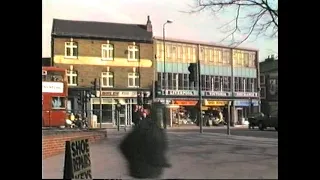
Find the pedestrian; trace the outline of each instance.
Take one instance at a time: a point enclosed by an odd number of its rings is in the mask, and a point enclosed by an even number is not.
[[[167,148],[166,135],[163,130],[157,126],[156,122],[148,118],[143,118],[138,127],[133,129],[123,140],[120,145],[120,149],[122,153],[128,162],[128,167],[130,175],[135,178],[159,178],[162,173],[164,168],[172,166],[167,162],[165,155]]]

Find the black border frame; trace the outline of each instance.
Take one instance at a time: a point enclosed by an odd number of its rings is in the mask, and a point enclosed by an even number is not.
[[[280,6],[279,53],[280,84],[279,107],[280,125],[279,136],[279,179],[290,179],[289,175],[295,177],[302,175],[303,179],[309,179],[308,177],[318,171],[313,169],[317,166],[310,165],[309,162],[316,163],[315,156],[319,155],[316,150],[317,142],[316,136],[317,128],[317,123],[312,123],[317,121],[316,113],[317,103],[316,96],[317,88],[312,86],[313,84],[317,85],[317,77],[312,78],[317,71],[316,66],[317,57],[313,57],[317,52],[317,38],[318,34],[316,14],[319,10],[315,9],[318,6],[305,2],[295,3],[295,1],[278,1]],[[3,132],[8,133],[3,135],[3,156],[10,160],[2,162],[10,162],[16,166],[4,166],[7,170],[17,171],[9,174],[13,177],[30,177],[34,178],[38,177],[42,179],[42,169],[38,169],[41,175],[38,174],[36,161],[42,168],[42,156],[40,148],[42,142],[41,113],[40,109],[41,103],[41,86],[39,73],[42,54],[42,29],[42,9],[41,2],[19,1],[19,6],[15,2],[7,1],[5,7],[11,8],[2,19],[3,24],[2,29],[6,35],[3,36],[2,45],[7,47],[3,54],[4,55],[8,54],[17,56],[3,57],[3,61],[13,65],[6,65],[3,62],[3,71],[7,69],[8,73],[2,79],[2,88],[4,91],[7,83],[11,88],[6,89],[3,94],[5,96],[12,96],[16,101],[9,100],[21,105],[15,107],[6,102],[7,107],[3,114],[8,116],[3,116]],[[17,84],[10,78],[20,75],[27,79],[28,85],[21,84]],[[305,77],[305,81],[307,90],[297,89],[298,85],[299,79]],[[14,46],[18,42],[24,47],[19,48],[18,54],[15,48],[9,48]],[[310,32],[312,27],[315,32]],[[13,120],[17,123],[10,124]],[[6,138],[11,135],[13,138]],[[316,44],[314,47],[310,44]],[[39,106],[39,110],[35,107]]]

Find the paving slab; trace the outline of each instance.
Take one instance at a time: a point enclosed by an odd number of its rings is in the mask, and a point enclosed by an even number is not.
[[[215,133],[202,133],[168,132],[169,150],[167,155],[169,160],[172,164],[172,168],[165,169],[162,178],[171,179],[175,178],[220,179],[224,178],[233,179],[258,179],[278,179],[278,139],[235,136],[231,136]],[[91,151],[92,168],[93,178],[99,179],[110,178],[132,179],[128,174],[125,161],[117,148],[120,141],[127,132],[122,131],[118,132],[115,131],[108,133],[108,139],[91,145],[90,149]],[[63,173],[64,153],[47,159],[43,161],[43,179],[51,178],[55,179],[63,177]]]

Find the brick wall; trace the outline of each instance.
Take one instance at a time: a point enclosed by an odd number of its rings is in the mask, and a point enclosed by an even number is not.
[[[104,129],[104,131],[100,131],[96,130],[97,131],[87,131],[61,132],[57,132],[43,133],[42,138],[42,159],[45,159],[52,156],[60,154],[65,152],[65,142],[72,139],[83,138],[88,138],[90,143],[93,143],[103,139],[107,138],[107,133]]]

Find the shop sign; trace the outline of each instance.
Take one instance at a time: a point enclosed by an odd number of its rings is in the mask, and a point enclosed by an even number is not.
[[[207,106],[225,106],[227,103],[227,101],[214,101],[204,100],[204,105]]]
[[[251,106],[251,100],[235,100],[234,103],[235,101],[235,106]],[[253,106],[258,106],[259,105],[259,101],[255,100],[252,100]]]
[[[198,91],[194,90],[162,90],[162,93],[160,94],[164,95],[179,96],[196,96],[198,95]]]
[[[236,92],[234,93],[236,97],[258,97],[258,93],[254,92]]]
[[[193,106],[197,104],[197,101],[187,101],[177,100],[173,100],[173,104],[180,105]]]
[[[101,91],[101,96],[104,97],[124,97],[122,98],[131,97],[137,97],[137,91]],[[150,95],[150,92],[148,91],[144,92],[141,93],[147,93],[147,97],[151,96]],[[100,91],[97,91],[97,97],[100,97]]]
[[[231,96],[231,92],[227,92],[217,91],[203,91],[203,96],[217,96],[226,97]]]

